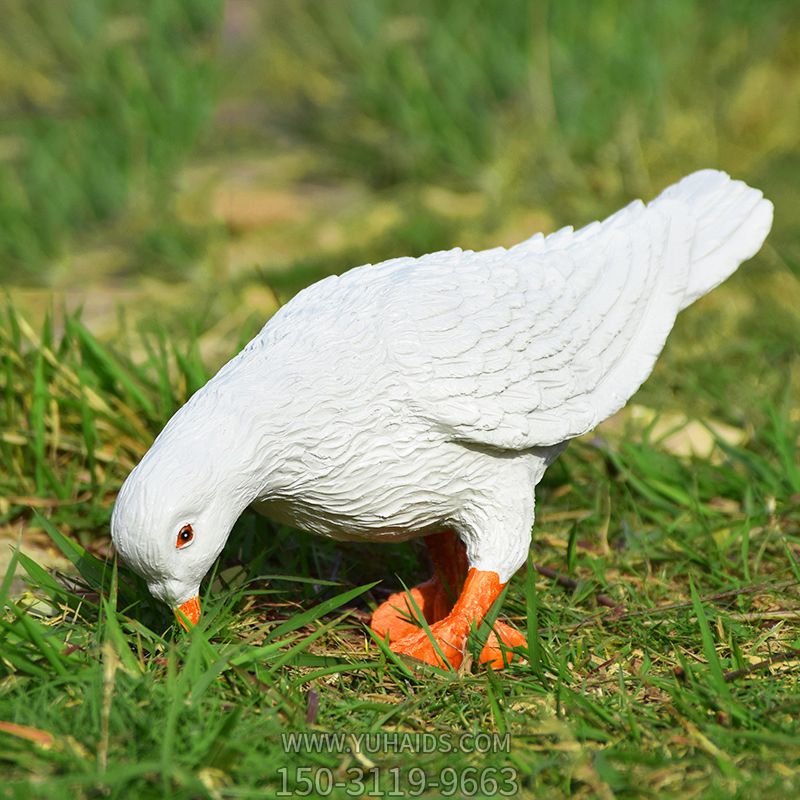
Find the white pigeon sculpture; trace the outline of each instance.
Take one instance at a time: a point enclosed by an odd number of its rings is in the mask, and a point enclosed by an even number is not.
[[[374,612],[371,625],[396,651],[435,664],[460,665],[470,626],[479,623],[510,577],[527,559],[534,516],[534,488],[570,439],[584,434],[620,409],[649,375],[679,312],[720,283],[760,249],[772,224],[773,206],[760,192],[716,170],[692,173],[646,205],[638,200],[602,222],[533,237],[513,247],[474,252],[458,249],[360,267],[311,285],[279,310],[254,339],[174,415],[119,491],[110,528],[119,555],[148,582],[151,593],[197,623],[200,582],[222,549],[236,520],[247,506],[303,530],[338,539],[386,542],[426,536],[437,574],[411,592],[432,634],[410,621],[404,593],[394,595]],[[503,667],[510,647],[526,643],[520,632],[498,621],[481,655],[481,661]]]

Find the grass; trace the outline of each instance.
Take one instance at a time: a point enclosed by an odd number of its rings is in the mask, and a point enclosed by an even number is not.
[[[535,561],[562,574],[560,580],[545,579],[530,566],[513,580],[502,610],[530,636],[529,661],[495,674],[473,666],[458,674],[411,670],[374,642],[363,626],[370,608],[391,588],[426,574],[418,547],[330,544],[245,514],[204,589],[202,623],[188,635],[148,595],[142,582],[109,556],[106,529],[115,488],[167,417],[207,375],[190,337],[181,341],[152,329],[122,330],[114,347],[95,340],[75,315],[66,315],[36,331],[9,306],[2,324],[4,524],[45,532],[76,569],[66,578],[55,577],[22,552],[14,556],[28,577],[28,591],[10,596],[10,570],[2,587],[0,718],[17,726],[0,731],[8,796],[95,796],[256,797],[305,784],[307,766],[323,794],[327,775],[347,777],[347,769],[379,767],[381,787],[388,792],[393,768],[421,787],[418,766],[433,776],[512,767],[525,797],[769,796],[796,790],[800,646],[800,475],[796,459],[800,423],[790,397],[753,400],[756,425],[746,445],[718,442],[715,459],[685,459],[664,448],[645,428],[577,443],[551,469],[539,494]],[[465,731],[510,735],[509,752],[408,754],[401,752],[286,752],[282,734],[307,731],[351,734],[402,731],[445,735]],[[603,594],[619,606],[597,604]]]
[[[793,199],[800,170],[797,155],[800,20],[793,0],[702,4],[689,0],[622,7],[618,0],[595,2],[588,13],[583,2],[349,0],[329,5],[308,0],[234,3],[96,0],[53,4],[8,3],[0,49],[4,78],[0,87],[0,275],[16,283],[71,285],[88,254],[104,253],[112,277],[145,273],[178,279],[212,269],[217,280],[224,268],[213,249],[235,244],[241,231],[221,223],[219,209],[186,214],[183,182],[186,166],[301,149],[303,193],[355,178],[383,199],[396,197],[410,229],[421,226],[418,195],[430,188],[450,191],[439,203],[455,223],[438,231],[436,245],[488,245],[521,208],[537,210],[547,227],[560,220],[587,221],[635,196],[648,195],[690,170],[714,164],[767,187],[784,208]],[[340,270],[365,234],[364,213],[357,213],[343,244],[332,254]],[[786,257],[798,270],[800,241],[788,215]],[[391,255],[404,254],[397,237]],[[215,187],[201,186],[201,200]],[[274,241],[261,249],[267,259]]]
[[[161,255],[160,264],[169,263],[168,239],[174,251],[187,241],[187,231],[175,230],[167,188],[181,159],[188,151],[212,109],[214,79],[211,56],[222,8],[218,0],[164,3],[160,0],[132,3],[121,0],[96,0],[49,4],[12,0],[4,6],[4,28],[0,43],[0,60],[4,75],[0,88],[0,164],[0,277],[41,281],[67,251],[79,232],[83,236],[123,216],[131,240],[148,249],[150,258]],[[193,256],[191,249],[181,254],[183,263]]]
[[[490,782],[512,771],[522,797],[792,797],[800,790],[800,634],[800,359],[800,297],[798,17],[791,2],[620,4],[367,1],[248,3],[178,3],[87,0],[59,10],[9,4],[0,49],[0,268],[8,283],[51,282],[87,299],[86,314],[13,288],[0,315],[0,520],[4,541],[21,541],[0,581],[0,795],[12,797],[261,797],[296,790],[314,796],[352,797],[360,769],[366,788],[427,796],[497,795]],[[698,166],[718,165],[764,189],[776,206],[775,228],[760,256],[680,318],[654,373],[633,401],[656,415],[628,413],[568,448],[537,491],[537,521],[530,563],[511,581],[500,613],[528,633],[528,659],[501,672],[414,670],[375,641],[365,626],[370,610],[391,591],[428,576],[421,543],[370,546],[326,542],[245,513],[203,589],[204,619],[188,634],[109,550],[108,523],[117,488],[173,412],[263,324],[263,315],[309,282],[357,263],[459,244],[478,247],[524,238],[532,229],[589,220]],[[100,325],[89,301],[138,282],[144,272],[156,289]],[[677,426],[696,445],[707,421],[734,431],[688,456],[664,430]],[[402,749],[359,736],[403,733],[437,736],[435,748]],[[446,748],[462,732],[496,734],[495,749]],[[298,731],[346,737],[293,747],[282,737]],[[326,781],[350,778],[352,790],[326,789]],[[241,192],[237,213],[219,201]],[[677,414],[702,421],[692,429]]]
[[[483,224],[489,226],[516,204],[532,204],[569,219],[597,213],[591,199],[600,196],[612,205],[625,196],[644,194],[693,168],[714,162],[755,176],[775,165],[793,163],[797,149],[794,116],[780,109],[788,94],[797,98],[798,15],[791,2],[702,4],[687,0],[659,3],[581,2],[436,2],[384,0],[347,0],[335,6],[300,0],[288,12],[281,3],[266,3],[261,8],[263,36],[236,53],[271,90],[265,116],[278,130],[326,154],[329,173],[361,176],[378,188],[407,183],[432,183],[481,192],[490,202]],[[233,91],[262,108],[254,87],[263,85],[251,79]]]

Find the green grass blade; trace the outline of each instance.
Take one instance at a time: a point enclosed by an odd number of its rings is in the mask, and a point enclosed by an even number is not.
[[[119,386],[124,390],[123,396],[127,395],[138,407],[146,412],[153,419],[156,415],[154,406],[124,369],[103,345],[75,318],[68,318],[68,327],[78,340],[89,357],[94,368],[108,381]]]
[[[73,563],[82,577],[95,589],[101,590],[106,582],[106,564],[86,551],[81,545],[65,536],[46,518],[37,512],[34,512],[34,521],[43,528],[66,558]]]
[[[269,632],[269,638],[273,639],[293,631],[319,619],[326,614],[357,597],[375,586],[379,582],[375,581],[343,592],[281,623]]]
[[[60,677],[65,678],[69,675],[63,658],[48,640],[51,634],[44,626],[24,611],[19,610],[15,605],[8,606],[16,617],[19,623],[25,631],[29,640],[46,660]]]
[[[690,578],[690,587],[692,606],[701,634],[703,649],[707,662],[710,687],[713,691],[722,707],[739,717],[743,716],[742,710],[737,707],[731,694],[729,686],[725,679],[722,665],[717,652],[714,639],[705,609],[693,581]]]

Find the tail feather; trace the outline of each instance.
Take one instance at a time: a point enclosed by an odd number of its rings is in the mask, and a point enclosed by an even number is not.
[[[691,266],[687,286],[681,306],[683,309],[727,279],[741,263],[755,255],[761,247],[772,225],[773,205],[759,190],[750,187],[741,181],[733,180],[724,172],[713,170],[701,170],[690,175],[668,188],[649,205],[656,207],[665,202],[680,202],[686,206],[690,217],[696,223],[690,251]]]

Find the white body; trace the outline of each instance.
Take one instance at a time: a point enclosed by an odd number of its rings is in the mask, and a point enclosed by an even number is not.
[[[772,205],[757,191],[717,171],[703,171],[689,176],[646,206],[638,200],[603,222],[534,237],[510,249],[471,252],[458,249],[360,267],[310,286],[281,309],[254,339],[175,415],[122,488],[111,529],[122,555],[151,580],[154,593],[176,603],[192,592],[224,544],[233,522],[247,505],[308,531],[337,538],[402,539],[451,528],[465,540],[470,566],[497,572],[504,583],[526,559],[533,521],[534,487],[568,440],[588,431],[622,407],[650,373],[680,310],[717,285],[759,250],[772,224]],[[163,546],[180,524],[201,513],[198,537],[205,549],[183,565],[181,552],[165,552]],[[160,507],[155,524],[150,508]]]

